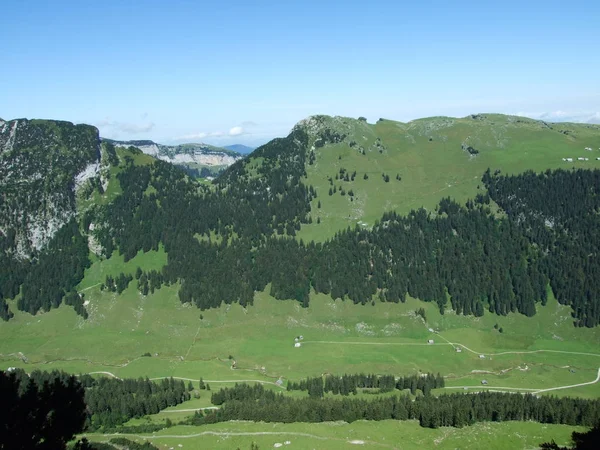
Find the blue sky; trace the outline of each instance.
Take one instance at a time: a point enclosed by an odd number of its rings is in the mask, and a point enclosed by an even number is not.
[[[380,117],[404,121],[434,115],[464,116],[476,112],[518,113],[553,120],[600,121],[600,1],[416,1],[412,3],[395,1],[176,1],[57,1],[4,2],[0,10],[0,40],[2,44],[0,71],[0,118],[53,118],[98,125],[102,136],[120,139],[151,139],[167,143],[202,141],[220,145],[235,143],[260,144],[276,136],[286,135],[296,122],[312,114],[364,116],[373,122]]]

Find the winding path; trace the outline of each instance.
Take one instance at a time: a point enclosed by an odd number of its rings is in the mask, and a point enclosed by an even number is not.
[[[573,388],[582,386],[591,385],[599,382],[600,380],[600,369],[599,367],[598,372],[596,379],[590,382],[581,383],[572,385],[562,386],[557,387],[538,390],[533,393],[537,394],[543,392]]]
[[[596,353],[555,350],[547,350],[543,349],[520,351],[508,351],[492,353],[488,353],[478,352],[460,343],[451,342],[439,333],[433,333],[446,342],[429,344],[430,343],[392,342],[372,342],[350,341],[304,341],[302,345],[361,345],[384,346],[423,346],[427,347],[451,345],[454,349],[459,347],[475,355],[496,356],[517,354],[553,353],[571,355],[578,355],[596,357],[600,357],[600,354]],[[535,388],[523,388],[488,386],[484,386],[483,389],[493,389],[513,391],[521,391],[530,392],[535,394],[584,386],[592,385],[600,382],[600,367],[596,377],[593,381],[576,384],[541,389]],[[286,388],[274,382],[254,379],[237,379],[235,380],[204,380],[205,382],[218,384],[227,383],[256,383],[272,385],[284,390]],[[449,386],[444,389],[482,389],[482,386],[475,385],[473,386]],[[103,374],[117,379],[121,378],[109,371],[95,371],[88,374]],[[114,367],[125,367],[141,357],[137,357],[132,360],[122,364],[111,366]],[[197,379],[191,378],[172,376],[173,379],[188,381],[197,381]],[[92,361],[82,358],[68,358],[61,361],[82,360],[92,363]],[[171,376],[149,378],[152,380],[161,380],[165,378],[170,378]],[[1,356],[17,356],[21,353],[13,353],[9,355],[0,355]],[[44,361],[43,364],[47,364],[54,361]],[[195,411],[203,408],[190,410]],[[427,323],[423,324],[427,327]]]
[[[592,353],[555,350],[546,350],[514,351],[509,351],[493,353],[487,353],[477,352],[462,344],[450,341],[438,333],[434,333],[446,342],[434,344],[424,343],[397,343],[391,342],[387,343],[373,342],[341,341],[306,341],[302,344],[315,344],[356,345],[386,345],[409,346],[425,346],[450,345],[454,347],[461,347],[467,351],[477,355],[494,356],[514,354],[554,353],[600,357],[600,354]],[[542,389],[534,388],[521,388],[473,385],[469,386],[448,386],[443,389],[482,389],[491,390],[522,391],[529,392],[533,394],[573,388],[595,384],[600,381],[600,369],[599,367],[597,376],[593,381],[576,384]]]
[[[458,346],[463,348],[467,351],[477,355],[496,356],[514,354],[529,354],[546,352],[551,353],[555,353],[577,355],[600,357],[600,354],[592,353],[566,351],[554,350],[543,350],[517,351],[509,351],[493,353],[489,353],[477,352],[462,344],[451,342],[438,333],[434,333],[448,343],[435,343],[431,344],[427,343],[414,343],[392,342],[368,342],[346,341],[304,341],[302,345],[311,344],[324,344],[347,345],[365,345],[398,346],[424,346],[428,347],[435,346],[445,346],[449,345],[454,347]]]
[[[193,408],[189,409],[169,410],[163,410],[158,413],[173,413],[188,412],[192,412],[208,410],[216,410],[221,408],[216,406],[215,406],[211,406],[209,407]]]
[[[111,377],[120,380],[121,378],[110,372],[104,371],[94,371],[96,372],[91,372],[87,373],[90,375],[97,374],[103,374]]]
[[[344,442],[349,444],[368,445],[394,449],[398,448],[390,445],[368,440],[360,440],[356,439],[350,440],[339,438],[321,436],[308,433],[298,432],[229,432],[205,431],[200,433],[176,435],[144,435],[123,433],[103,434],[104,437],[111,437],[116,436],[120,437],[127,436],[146,440],[165,439],[185,439],[194,438],[211,435],[214,436],[221,436],[225,437],[238,436],[292,436],[310,438],[325,441],[333,441]]]
[[[281,386],[274,382],[252,379],[227,380],[202,380],[206,383],[256,383],[273,385],[283,389],[286,389],[282,386]],[[164,377],[159,377],[149,378],[150,381],[157,380],[161,380],[167,378],[172,378],[177,380],[190,381],[198,381],[198,379],[189,378],[173,376],[168,376]]]
[[[576,384],[542,389],[532,388],[521,388],[509,387],[497,386],[481,385],[459,386],[447,386],[443,389],[475,389],[479,390],[482,389],[491,391],[494,390],[519,391],[525,391],[534,394],[558,390],[567,389],[590,385],[598,383],[600,380],[600,367],[596,377],[593,381]]]

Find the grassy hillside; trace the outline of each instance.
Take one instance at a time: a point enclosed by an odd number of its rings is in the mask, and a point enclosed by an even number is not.
[[[560,445],[566,445],[570,440],[572,431],[581,431],[581,427],[573,427],[562,425],[548,425],[526,422],[484,423],[462,428],[450,428],[430,429],[420,428],[416,422],[399,422],[390,420],[375,423],[363,421],[351,423],[333,422],[313,424],[298,423],[290,424],[275,424],[236,422],[208,425],[200,429],[196,427],[176,426],[153,434],[126,436],[141,442],[147,441],[160,448],[178,448],[179,444],[184,448],[239,449],[249,449],[253,442],[261,449],[271,449],[278,443],[283,444],[282,448],[291,448],[305,450],[312,450],[316,448],[325,448],[334,450],[363,448],[400,449],[419,449],[435,447],[437,449],[500,449],[537,448],[540,443],[554,440]],[[107,442],[111,436],[88,435],[89,440],[96,442]]]
[[[236,304],[201,312],[189,305],[180,304],[176,294],[177,286],[165,287],[145,297],[138,292],[133,283],[121,296],[100,290],[99,284],[107,274],[133,273],[137,266],[158,268],[166,260],[163,252],[148,252],[124,264],[119,256],[93,263],[79,289],[90,303],[87,307],[90,317],[85,321],[66,306],[35,316],[16,311],[14,320],[0,324],[0,367],[19,366],[26,368],[62,368],[74,372],[108,371],[118,376],[175,376],[218,381],[244,379],[273,381],[280,377],[295,380],[324,373],[372,372],[398,375],[432,371],[447,375],[447,386],[469,386],[479,390],[483,377],[489,381],[489,388],[508,388],[538,390],[590,382],[596,377],[600,361],[597,343],[600,339],[599,329],[572,328],[568,307],[561,306],[553,299],[532,319],[515,313],[503,318],[488,314],[480,318],[448,314],[441,316],[435,306],[410,299],[406,303],[357,306],[321,295],[313,295],[310,308],[304,310],[295,302],[276,301],[264,293],[256,293],[255,306],[245,309]],[[600,383],[577,387],[577,395],[594,398],[600,395]],[[293,348],[294,336],[304,335],[302,348]],[[418,307],[425,307],[427,323],[414,313]],[[556,395],[572,395],[569,389],[547,392]],[[231,370],[230,354],[236,360],[237,370]],[[454,350],[460,345],[465,346],[460,354]],[[497,323],[503,332],[494,328]],[[141,357],[148,352],[152,357]]]
[[[405,303],[381,303],[375,294],[362,306],[310,291],[310,308],[302,308],[299,302],[277,300],[269,295],[271,285],[254,294],[254,305],[245,309],[236,302],[203,311],[179,299],[178,292],[185,281],[185,275],[149,295],[140,294],[135,278],[121,295],[99,289],[107,275],[134,274],[137,268],[159,271],[173,258],[174,252],[167,255],[163,241],[153,250],[139,253],[128,261],[116,250],[108,260],[91,254],[91,265],[75,289],[82,295],[89,318],[85,320],[66,305],[33,315],[17,310],[18,297],[6,301],[15,316],[8,322],[0,321],[0,369],[11,367],[53,369],[120,377],[178,377],[197,382],[201,376],[214,390],[238,381],[259,382],[280,391],[273,383],[326,374],[365,373],[404,375],[436,371],[445,376],[446,388],[435,390],[435,395],[484,389],[562,396],[599,397],[600,328],[574,328],[570,307],[558,303],[549,289],[549,301],[531,318],[513,312],[503,317],[486,312],[482,317],[457,315],[449,309],[443,316],[436,305],[408,297]],[[350,225],[372,226],[386,210],[404,213],[423,206],[431,211],[444,196],[463,202],[485,191],[480,178],[487,167],[507,173],[558,168],[600,168],[600,126],[550,123],[508,116],[478,115],[462,119],[432,118],[405,123],[381,120],[376,125],[348,118],[315,117],[298,124],[308,135],[308,146],[300,148],[307,161],[302,182],[317,189],[318,196],[311,200],[311,223],[303,223],[297,237],[321,242]],[[217,448],[248,447],[253,440],[266,449],[287,439],[300,448],[348,448],[358,444],[393,447],[400,441],[417,448],[433,441],[439,448],[532,447],[545,439],[565,443],[574,428],[527,423],[480,424],[462,429],[425,430],[414,423],[384,422],[377,423],[331,424],[216,424],[203,427],[176,427],[159,432],[152,442],[166,447],[201,445]],[[106,187],[78,197],[77,210],[81,212],[108,205],[124,192],[117,174],[125,174],[128,159],[136,166],[150,166],[153,157],[119,147],[114,155],[118,162],[102,169]],[[270,172],[279,176],[282,199],[287,191],[281,166],[302,166],[292,149],[282,157],[276,144],[235,165],[245,168],[242,183]],[[135,424],[185,418],[195,409],[210,406],[210,393],[202,392],[200,398],[178,405],[174,410],[131,422]],[[224,193],[212,203],[192,202],[182,204],[203,212],[202,205],[219,210],[234,185],[233,168],[226,173],[232,183],[202,188],[203,193]],[[257,182],[248,193],[241,183],[236,195],[250,203],[263,186]],[[208,229],[211,233],[195,235],[201,241],[221,242],[223,230]],[[150,182],[140,196],[144,200],[156,198],[157,188]],[[301,348],[294,347],[294,337],[303,335]],[[93,440],[106,441],[108,437],[95,435]],[[196,188],[187,178],[180,183]],[[166,207],[167,196],[156,202]],[[415,313],[423,307],[424,318]],[[574,157],[572,164],[561,160]]]
[[[312,131],[313,139],[317,141],[324,130],[329,129],[345,137],[342,142],[313,145],[314,163],[307,166],[306,183],[315,187],[320,196],[312,202],[313,223],[304,225],[298,236],[306,241],[327,239],[340,229],[358,224],[369,226],[379,219],[384,211],[395,210],[402,213],[422,207],[433,209],[441,198],[448,196],[462,202],[482,192],[481,176],[488,167],[506,174],[562,168],[600,168],[600,126],[583,124],[551,124],[526,118],[493,114],[481,114],[460,119],[441,117],[427,118],[404,123],[383,119],[372,125],[357,119],[324,116],[320,124],[311,119],[301,125]],[[356,174],[354,181],[334,180],[340,169]],[[329,177],[338,191],[332,196],[327,195],[330,186]],[[589,161],[578,161],[577,157],[588,157]],[[574,162],[564,162],[562,158],[573,158]],[[384,181],[382,174],[389,175],[389,182]],[[470,154],[468,147],[475,149],[478,153]],[[355,193],[353,198],[346,194],[351,190]],[[345,197],[340,194],[341,188],[346,191]],[[593,151],[586,151],[584,147],[592,147]],[[319,200],[322,208],[317,208]]]

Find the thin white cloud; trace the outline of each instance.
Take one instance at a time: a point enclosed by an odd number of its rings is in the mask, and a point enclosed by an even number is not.
[[[225,136],[225,133],[221,131],[217,131],[213,132],[201,132],[188,134],[173,138],[174,140],[181,141],[186,141],[201,140],[206,138],[215,137],[217,138]]]
[[[173,138],[173,140],[178,141],[185,141],[200,140],[208,138],[221,138],[225,139],[227,138],[248,135],[253,134],[247,129],[259,126],[255,122],[249,121],[245,121],[240,124],[230,128],[228,132],[219,131],[205,132],[198,132],[187,134]]]
[[[209,134],[202,132],[198,133],[185,135],[178,137],[174,138],[177,140],[191,140],[202,139],[206,138]]]
[[[148,122],[139,124],[133,123],[123,122],[110,120],[108,117],[94,124],[99,128],[101,128],[105,131],[116,133],[120,132],[128,134],[134,134],[145,133],[151,131],[155,128],[155,122]]]
[[[123,123],[118,125],[118,129],[124,133],[135,134],[148,132],[154,129],[156,125],[152,122],[144,124],[137,124]]]
[[[518,112],[516,115],[528,117],[535,119],[556,122],[572,122],[579,123],[600,124],[600,112],[565,111],[557,110],[558,111],[544,112]]]
[[[229,136],[239,136],[245,134],[245,129],[240,126],[234,126],[236,127],[232,127],[229,131]]]

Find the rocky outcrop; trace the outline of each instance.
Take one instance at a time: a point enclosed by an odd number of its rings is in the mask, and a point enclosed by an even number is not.
[[[63,121],[18,119],[9,121],[0,120],[0,237],[9,238],[9,250],[21,258],[26,258],[36,251],[41,249],[54,235],[76,212],[75,189],[98,172],[100,160],[100,142],[97,128],[87,125],[77,125]]]
[[[116,146],[128,147],[133,146],[138,148],[144,153],[165,161],[178,165],[195,164],[207,166],[223,166],[227,167],[231,165],[242,158],[242,154],[223,148],[201,143],[197,144],[185,144],[173,146],[158,144],[149,140],[125,141],[116,141],[103,138],[104,141],[113,143]]]

